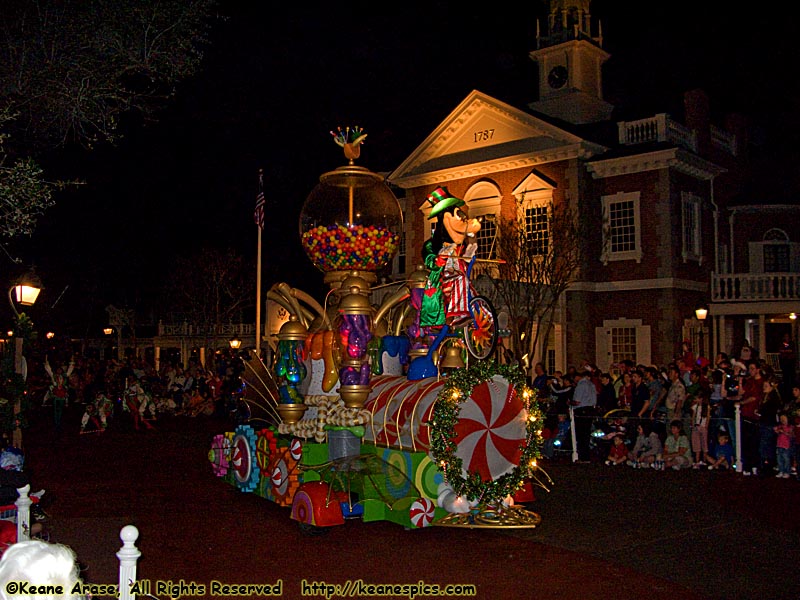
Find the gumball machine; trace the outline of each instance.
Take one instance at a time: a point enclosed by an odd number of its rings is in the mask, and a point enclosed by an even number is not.
[[[399,203],[381,175],[354,164],[366,135],[358,126],[331,132],[336,143],[343,148],[348,164],[320,176],[320,182],[308,196],[300,214],[300,234],[302,247],[313,264],[324,273],[324,282],[330,286],[339,302],[340,384],[339,392],[347,407],[356,408],[362,405],[369,392],[369,364],[366,347],[372,336],[373,310],[369,302],[370,286],[377,281],[377,272],[387,266],[398,250],[403,230],[402,213]]]
[[[372,285],[377,279],[376,273],[390,262],[399,248],[403,225],[400,205],[382,176],[353,163],[360,154],[360,147],[366,137],[361,128],[349,128],[332,133],[337,144],[344,149],[348,164],[321,175],[320,182],[307,198],[300,215],[300,233],[302,247],[313,264],[324,273],[324,281],[333,288],[338,288],[344,278],[354,273]]]

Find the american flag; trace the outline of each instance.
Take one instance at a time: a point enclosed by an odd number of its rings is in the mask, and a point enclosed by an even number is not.
[[[254,214],[254,220],[256,225],[263,230],[264,226],[265,208],[265,198],[263,188],[263,170],[259,170],[259,188],[256,200]]]

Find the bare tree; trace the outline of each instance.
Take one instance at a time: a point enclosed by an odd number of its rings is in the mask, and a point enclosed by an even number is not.
[[[177,83],[198,70],[215,0],[162,0],[154,3],[134,0],[3,0],[0,17],[0,236],[11,238],[32,233],[38,216],[53,204],[53,193],[68,182],[47,179],[38,163],[44,153],[58,147],[73,146],[89,149],[99,142],[113,142],[119,139],[121,118],[134,113],[150,120],[174,93]]]
[[[14,131],[15,138],[28,152],[70,143],[90,147],[97,142],[116,140],[121,116],[133,110],[149,118],[174,93],[176,84],[196,72],[199,66],[215,0],[162,0],[158,2],[142,2],[138,0],[6,0],[0,15],[0,33],[3,42],[0,48],[0,103],[19,114]]]
[[[526,367],[544,359],[535,353],[540,349],[552,330],[559,302],[582,265],[587,223],[579,217],[577,211],[564,203],[555,204],[551,201],[547,206],[527,210],[519,205],[514,218],[501,219],[498,224],[496,244],[498,255],[504,262],[496,266],[487,294],[498,309],[504,307],[508,313],[512,347],[516,356]]]
[[[223,324],[245,321],[244,313],[254,307],[255,289],[255,265],[233,250],[220,250],[213,248],[207,248],[194,255],[179,257],[175,259],[170,280],[165,282],[164,291],[168,304],[174,312],[181,313],[185,319],[194,325],[203,327],[210,339],[210,334]]]

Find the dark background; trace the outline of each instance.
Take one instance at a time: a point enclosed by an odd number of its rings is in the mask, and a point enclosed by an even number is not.
[[[171,261],[176,254],[193,255],[203,246],[232,247],[254,260],[257,235],[252,216],[258,169],[263,167],[268,211],[263,247],[265,289],[280,280],[315,294],[322,293],[322,277],[299,248],[297,219],[304,200],[324,173],[346,162],[328,132],[338,126],[360,125],[368,135],[359,164],[378,172],[394,170],[473,88],[522,108],[537,97],[537,69],[527,55],[535,46],[536,18],[546,19],[545,3],[493,3],[490,11],[468,11],[463,4],[432,2],[421,8],[403,3],[382,4],[378,15],[374,3],[333,3],[319,7],[292,5],[276,9],[263,3],[223,3],[224,20],[216,21],[201,74],[184,83],[157,123],[125,122],[125,138],[117,148],[101,148],[90,154],[73,150],[49,157],[45,162],[50,177],[80,178],[85,184],[60,194],[32,237],[14,242],[9,253],[36,267],[46,287],[38,304],[28,311],[41,326],[70,328],[73,335],[97,335],[106,321],[105,305],[135,308],[140,324],[168,313],[160,290],[167,279],[193,277],[196,273],[171,271]],[[754,138],[768,172],[759,202],[795,201],[797,152],[793,147],[798,131],[797,26],[778,11],[745,11],[691,2],[641,3],[594,0],[593,19],[601,18],[605,49],[612,55],[604,67],[605,98],[617,107],[614,119],[635,118],[666,112],[680,118],[681,94],[698,86],[710,93],[715,117],[731,111],[746,113],[756,128]]]

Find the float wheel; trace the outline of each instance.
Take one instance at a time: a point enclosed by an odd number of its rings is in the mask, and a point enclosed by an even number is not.
[[[256,434],[252,427],[245,425],[241,425],[236,429],[231,445],[231,458],[230,463],[234,473],[234,480],[238,488],[244,492],[253,492],[258,485],[260,477],[260,471],[257,465],[257,447]]]
[[[490,301],[482,296],[474,296],[469,303],[469,308],[472,318],[464,327],[464,338],[468,352],[477,360],[484,360],[492,354],[496,346],[498,334],[496,313]]]

